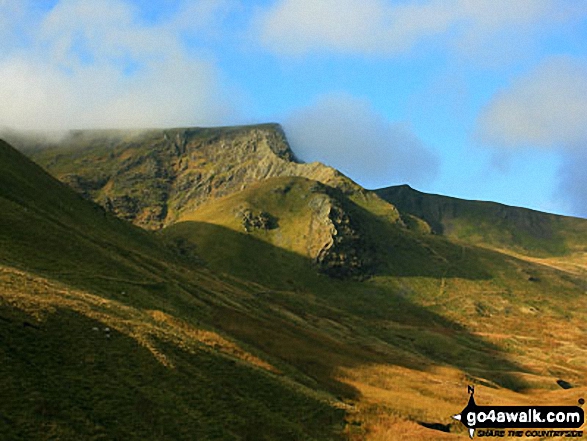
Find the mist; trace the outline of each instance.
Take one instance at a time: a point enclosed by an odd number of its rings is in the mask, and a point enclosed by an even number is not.
[[[297,110],[284,121],[284,128],[295,154],[306,162],[319,161],[338,169],[364,186],[374,188],[395,184],[408,183],[420,186],[434,180],[439,170],[439,159],[411,131],[407,125],[391,122],[375,111],[367,101],[345,94],[330,94],[322,97],[309,106]]]
[[[578,150],[567,154],[562,165],[559,170],[559,185],[556,191],[556,195],[561,199],[566,202],[568,210],[576,216],[587,218],[587,156],[585,153],[587,149],[583,151]]]

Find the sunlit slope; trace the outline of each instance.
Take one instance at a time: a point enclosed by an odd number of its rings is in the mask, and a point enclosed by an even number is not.
[[[278,360],[265,360],[268,356],[210,326],[220,311],[245,313],[247,307],[237,302],[252,295],[253,290],[225,283],[192,261],[193,256],[176,258],[153,236],[107,214],[57,181],[4,143],[0,143],[0,414],[0,430],[3,439],[159,439],[332,439],[342,428],[343,413],[328,393],[304,385],[305,378]],[[289,369],[294,371],[293,377],[282,374]]]
[[[134,131],[85,131],[73,132],[58,142],[39,145],[23,138],[19,144],[33,159],[56,177],[120,217],[146,228],[155,229],[171,224],[185,212],[191,211],[209,199],[224,196],[241,190],[256,181],[275,176],[304,176],[350,192],[359,191],[360,187],[334,169],[319,163],[303,164],[296,160],[279,125],[275,124],[215,128],[192,128]]]
[[[170,440],[263,438],[268,439],[332,439],[336,429],[341,430],[343,413],[327,403],[326,398],[295,383],[285,381],[275,367],[253,356],[237,344],[212,331],[182,322],[158,310],[144,310],[80,291],[5,267],[0,267],[0,398],[0,427],[3,439],[59,439],[63,440],[102,439]]]
[[[434,232],[470,243],[498,248],[536,257],[544,257],[559,256],[587,252],[587,220],[550,214],[522,208],[508,206],[491,202],[472,201],[419,192],[405,185],[375,190],[380,197],[397,206],[402,213],[409,213],[426,221]]]
[[[345,196],[310,180],[299,178],[278,178],[263,181],[241,192],[203,205],[160,232],[163,238],[190,243],[208,267],[266,287],[255,299],[256,308],[282,322],[281,327],[237,315],[223,325],[230,332],[290,363],[348,399],[355,405],[347,431],[355,439],[452,439],[450,435],[426,427],[436,424],[459,434],[460,426],[451,423],[450,413],[461,408],[468,383],[477,384],[487,402],[518,404],[538,401],[548,390],[554,400],[563,397],[557,379],[580,387],[587,372],[587,348],[584,344],[586,299],[584,279],[571,273],[426,233],[421,229],[412,230],[360,207]],[[334,224],[336,235],[345,235],[364,264],[359,272],[344,275],[324,273],[316,260],[315,245],[329,242],[333,230],[316,228],[321,218],[316,207],[329,205],[340,222]],[[571,405],[584,392],[577,387]],[[295,323],[295,333],[288,323]]]
[[[456,383],[472,382],[501,390],[496,396],[511,396],[506,391],[556,390],[559,378],[581,386],[586,371],[587,351],[583,342],[587,284],[581,277],[494,251],[454,242],[444,237],[411,230],[397,223],[387,221],[354,204],[342,195],[330,192],[313,181],[297,178],[280,178],[263,181],[242,192],[208,203],[160,233],[168,239],[185,240],[192,244],[208,266],[272,288],[258,301],[260,309],[269,300],[278,303],[269,309],[278,316],[289,317],[310,330],[319,330],[351,347],[355,362],[338,368],[339,376],[359,391],[366,415],[390,412],[400,418],[427,421],[439,419],[439,414],[430,410],[433,400],[410,401],[410,393],[423,393],[422,378],[436,378],[438,388],[452,390]],[[353,238],[361,238],[356,250],[364,253],[366,277],[339,280],[321,273],[307,243],[315,218],[313,198],[334,200],[348,216]],[[274,334],[254,333],[238,319],[232,327],[233,332],[291,360],[300,357],[299,352],[290,352],[293,345],[277,346]],[[265,226],[249,228],[242,215],[244,209],[272,220]],[[324,356],[310,363],[318,372],[333,362]]]
[[[425,223],[398,213],[392,205],[358,192],[303,177],[283,177],[250,182],[244,189],[206,200],[192,210],[185,207],[175,223],[157,234],[179,257],[159,257],[164,266],[159,284],[139,288],[156,298],[166,298],[159,306],[141,305],[135,319],[146,337],[137,338],[157,361],[169,359],[177,369],[179,356],[163,344],[165,332],[156,329],[170,327],[172,333],[187,334],[221,358],[228,357],[278,382],[268,387],[251,379],[251,400],[260,399],[268,409],[283,409],[275,403],[284,387],[314,408],[304,417],[295,412],[304,408],[292,398],[292,423],[309,438],[326,439],[341,423],[339,408],[344,407],[347,424],[343,432],[353,439],[465,439],[466,433],[449,417],[464,407],[467,384],[474,383],[485,403],[523,404],[527,402],[573,404],[582,395],[587,362],[585,343],[585,278],[427,232]],[[275,429],[274,417],[263,414],[254,425]],[[116,328],[114,319],[106,324],[116,331],[132,320],[128,314]],[[560,378],[578,387],[565,392],[556,383]],[[302,435],[284,435],[280,432],[274,439],[304,439]],[[233,383],[226,385],[226,399],[232,398]],[[342,246],[331,248],[337,241],[340,233]],[[318,400],[311,397],[308,388],[318,395]],[[229,406],[227,413],[239,411]],[[224,432],[218,438],[231,438]]]
[[[272,259],[263,252],[250,252],[250,259],[243,258],[248,247],[271,245],[278,252],[293,256],[292,263],[299,262],[297,273],[305,272],[305,263],[315,266],[310,272],[321,272],[335,277],[356,276],[360,278],[386,273],[399,276],[421,274],[439,277],[461,275],[480,279],[490,277],[474,254],[462,260],[463,247],[421,231],[411,229],[398,219],[396,208],[376,199],[362,205],[355,202],[355,195],[349,197],[339,190],[305,178],[295,177],[283,177],[259,181],[241,192],[208,202],[192,212],[185,213],[176,224],[163,230],[165,236],[181,239],[184,231],[189,238],[191,230],[199,232],[192,235],[199,241],[209,241],[211,246],[216,246],[232,258],[219,253],[203,258],[215,261],[227,271],[238,271],[242,265],[260,269],[255,276],[262,280],[285,281],[292,268],[285,267],[279,274],[266,274],[262,267],[251,263],[256,259]],[[239,243],[199,231],[212,228],[214,224],[218,232],[229,230],[242,235],[248,243],[239,249]],[[196,247],[196,252],[206,251]]]

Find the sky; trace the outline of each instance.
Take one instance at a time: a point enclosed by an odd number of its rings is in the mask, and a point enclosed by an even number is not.
[[[229,125],[280,122],[296,155],[304,161],[320,161],[337,168],[368,189],[407,183],[418,190],[469,199],[488,200],[562,214],[587,217],[587,0],[37,0],[0,0],[0,128],[54,131],[89,128],[136,128]]]

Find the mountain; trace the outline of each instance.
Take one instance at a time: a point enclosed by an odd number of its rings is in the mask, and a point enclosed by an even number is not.
[[[0,401],[0,428],[14,438],[107,439],[458,439],[467,436],[463,427],[450,418],[465,406],[467,385],[475,383],[477,397],[490,404],[573,404],[584,395],[587,358],[583,337],[587,303],[585,275],[561,264],[439,234],[431,223],[397,207],[322,164],[299,164],[277,125],[232,128],[155,130],[142,132],[76,132],[44,149],[29,140],[20,142],[21,149],[79,192],[80,197],[9,147],[0,164],[0,201],[4,206],[0,213],[0,327],[6,363],[0,363],[2,388],[10,399]],[[141,209],[129,212],[107,201],[129,195]],[[186,136],[186,151],[177,150],[173,135]],[[186,188],[178,186],[180,175],[194,178]]]
[[[296,160],[280,127],[275,124],[239,127],[154,130],[138,132],[126,131],[90,131],[72,132],[56,145],[40,150],[38,142],[21,143],[21,147],[30,152],[32,158],[51,173],[86,197],[95,201],[118,216],[148,229],[158,229],[172,223],[184,213],[195,209],[205,201],[239,191],[255,181],[277,176],[301,176],[343,188],[347,191],[359,191],[359,187],[334,169],[318,163],[302,164]]]
[[[491,202],[473,201],[438,195],[419,192],[406,185],[401,185],[380,189],[375,191],[381,198],[393,204],[403,213],[411,214],[427,222],[433,232],[468,243],[517,252],[521,254],[537,257],[559,256],[587,252],[587,220],[583,219],[550,214],[524,208],[514,207]]]
[[[257,183],[273,177],[296,177],[309,179],[322,184],[321,189],[324,196],[313,209],[319,218],[314,225],[322,232],[310,235],[309,254],[323,268],[330,266],[330,273],[351,274],[357,275],[367,268],[358,256],[341,259],[341,246],[348,253],[358,241],[348,239],[357,232],[342,225],[349,225],[349,219],[340,207],[341,199],[348,198],[390,220],[400,222],[399,214],[394,207],[361,187],[334,169],[319,163],[304,164],[297,162],[280,126],[276,124],[238,127],[156,130],[139,132],[109,131],[72,132],[57,145],[40,150],[36,140],[20,146],[36,161],[83,196],[99,204],[107,211],[144,228],[157,230],[175,223],[197,212],[202,212],[199,207],[244,190]],[[323,191],[328,188],[335,189],[340,195],[334,198]]]
[[[260,436],[269,439],[334,439],[344,416],[335,399],[288,376],[285,380],[280,362],[267,361],[254,350],[209,325],[219,308],[234,313],[240,308],[225,306],[227,296],[251,296],[251,290],[225,283],[187,258],[180,258],[154,235],[116,218],[55,179],[5,143],[0,141],[0,342],[0,430],[4,439],[232,439]]]

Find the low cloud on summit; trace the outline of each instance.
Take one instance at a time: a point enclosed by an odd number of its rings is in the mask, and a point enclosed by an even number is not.
[[[407,125],[391,122],[374,110],[368,101],[344,94],[330,94],[322,97],[312,104],[299,110],[286,119],[284,125],[289,140],[296,155],[305,161],[319,161],[339,169],[351,177],[362,177],[360,184],[369,187],[374,187],[404,183],[419,185],[426,184],[436,178],[439,168],[439,159],[417,137]]]
[[[584,166],[587,149],[587,55],[584,36],[587,23],[587,2],[572,0],[123,0],[0,0],[0,131],[6,129],[60,132],[71,129],[209,126],[267,122],[279,116],[297,154],[306,161],[320,160],[340,169],[361,184],[371,187],[407,182],[432,192],[475,198],[479,194],[496,201],[587,216]],[[527,164],[526,170],[497,170],[483,154],[471,154],[471,144],[480,139],[489,152]],[[544,177],[541,187],[534,187],[535,175]],[[493,177],[492,183],[483,178],[486,172]]]

